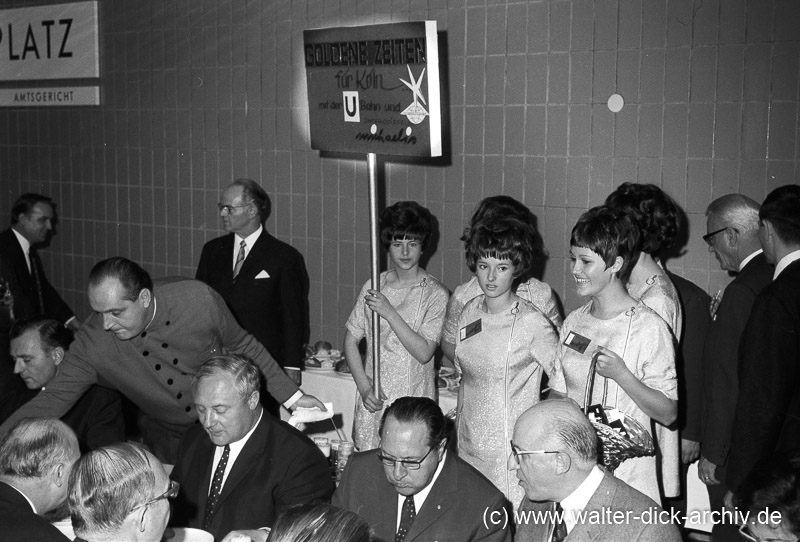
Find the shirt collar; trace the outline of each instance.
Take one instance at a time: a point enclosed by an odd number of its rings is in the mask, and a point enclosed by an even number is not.
[[[31,245],[29,241],[15,229],[11,228],[17,239],[23,252],[27,259],[30,249]]]
[[[243,238],[237,234],[235,234],[235,247],[238,247],[241,243],[242,240],[244,240],[248,249],[252,247],[255,243],[261,234],[263,230],[263,226],[259,225],[258,229],[247,237]]]
[[[604,473],[595,465],[589,474],[579,486],[569,495],[561,501],[561,506],[564,512],[564,518],[567,528],[567,532],[571,532],[577,523],[577,515],[584,510],[590,500],[597,490],[603,479]]]
[[[796,250],[784,256],[778,263],[775,268],[773,279],[774,280],[778,277],[783,270],[795,261],[800,260],[800,250]]]
[[[763,253],[763,249],[759,248],[759,249],[752,253],[744,259],[743,259],[738,268],[739,272],[741,272],[748,263],[752,260],[759,255]]]

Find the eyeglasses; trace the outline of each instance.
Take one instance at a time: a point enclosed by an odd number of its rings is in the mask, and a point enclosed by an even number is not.
[[[749,525],[745,523],[740,526],[738,530],[742,537],[747,540],[751,542],[796,542],[798,539],[795,537],[791,539],[775,538],[760,538],[754,535],[750,529]]]
[[[170,485],[166,492],[144,503],[137,506],[130,510],[130,513],[139,508],[146,507],[150,505],[154,504],[160,500],[167,499],[172,499],[178,496],[180,487],[180,483],[172,480],[170,480]]]
[[[712,245],[712,241],[713,237],[722,232],[728,229],[732,229],[738,233],[738,230],[729,226],[719,229],[702,236],[702,239],[710,246]]]
[[[249,206],[250,204],[236,206],[234,205],[225,205],[221,203],[218,203],[217,206],[219,210],[220,213],[226,210],[228,214],[234,214],[234,210],[244,208]]]
[[[381,450],[377,454],[377,456],[384,466],[394,468],[397,462],[407,470],[419,470],[421,465],[434,449],[438,448],[438,445],[430,448],[428,452],[420,460],[402,460],[384,455]]]
[[[528,451],[519,449],[511,440],[510,443],[511,449],[516,462],[519,463],[520,456],[527,455],[553,454],[562,453],[557,451],[548,451],[542,450]]]

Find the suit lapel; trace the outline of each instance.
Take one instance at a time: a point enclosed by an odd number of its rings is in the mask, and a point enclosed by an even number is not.
[[[266,446],[269,441],[268,435],[269,431],[269,427],[265,419],[268,413],[262,413],[262,417],[256,429],[253,433],[236,459],[228,475],[221,492],[217,507],[217,510],[227,498],[234,493],[237,486],[244,480],[255,465],[259,464],[263,465],[267,461],[271,462],[270,454],[265,451]]]
[[[268,235],[266,229],[264,228],[255,243],[250,249],[240,272],[240,276],[254,278],[261,270],[257,267],[263,267],[263,257],[268,254],[267,246],[269,242]]]
[[[405,540],[410,542],[420,537],[420,541],[429,539],[423,537],[427,529],[439,521],[455,500],[451,495],[458,491],[458,471],[450,452],[441,471],[425,501],[418,513],[407,535]],[[396,505],[395,507],[395,518],[396,516]]]
[[[196,468],[195,472],[200,473],[200,481],[197,490],[197,498],[195,502],[202,503],[202,507],[198,512],[198,517],[202,523],[202,520],[209,492],[211,479],[212,470],[215,469],[214,460],[214,453],[216,448],[204,432],[202,440],[198,443],[198,449],[197,460],[193,463]]]
[[[611,506],[614,500],[617,489],[613,482],[611,474],[605,473],[602,481],[584,509],[587,519],[586,521],[578,522],[570,533],[566,540],[595,540],[599,538],[604,534],[603,529],[610,527],[602,521],[589,521],[589,513],[606,514],[608,510],[614,510]]]

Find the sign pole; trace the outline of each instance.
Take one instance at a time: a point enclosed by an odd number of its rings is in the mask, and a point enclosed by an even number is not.
[[[377,184],[377,159],[375,153],[367,153],[367,160],[369,179],[370,230],[371,275],[372,289],[380,291],[380,268],[379,259],[380,249]],[[376,398],[380,400],[381,395],[380,372],[380,316],[372,311],[372,342],[373,364],[373,391]]]

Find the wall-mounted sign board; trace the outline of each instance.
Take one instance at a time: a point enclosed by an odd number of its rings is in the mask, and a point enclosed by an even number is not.
[[[96,1],[90,1],[0,10],[0,81],[18,81],[52,79],[99,78],[98,11]]]
[[[304,30],[304,56],[306,68],[311,140],[311,147],[318,150],[388,155],[442,156],[439,66],[438,47],[435,21],[416,22]]]
[[[32,107],[55,106],[71,106],[100,105],[100,94],[98,86],[80,86],[75,87],[33,88],[22,88],[0,89],[0,107]]]

